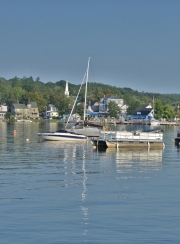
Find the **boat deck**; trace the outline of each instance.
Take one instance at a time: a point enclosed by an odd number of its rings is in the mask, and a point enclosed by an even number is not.
[[[148,131],[150,132],[135,131],[131,132],[127,131],[111,131],[105,132],[105,131],[100,133],[100,137],[98,138],[93,138],[91,141],[93,146],[100,147],[104,147],[131,148],[163,148],[164,146],[163,139],[163,135],[162,131]]]

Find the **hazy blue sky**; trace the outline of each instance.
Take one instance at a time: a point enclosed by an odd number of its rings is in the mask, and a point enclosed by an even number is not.
[[[180,0],[0,0],[0,76],[8,79],[16,76],[20,78],[24,76],[31,76],[35,79],[39,76],[42,82],[46,82],[50,81],[55,82],[62,79],[68,80],[70,83],[77,84],[81,83],[87,64],[88,57],[91,56],[91,60],[89,77],[89,81],[113,85],[119,87],[128,87],[140,91],[166,93],[180,93],[179,85],[180,75]]]

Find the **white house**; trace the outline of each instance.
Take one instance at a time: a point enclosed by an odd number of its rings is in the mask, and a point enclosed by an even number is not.
[[[59,116],[58,109],[55,105],[51,104],[48,104],[46,107],[46,109],[45,116],[49,118],[50,119],[52,119],[54,117],[58,117]]]
[[[124,100],[120,98],[118,98],[115,96],[107,96],[109,97],[105,97],[100,99],[99,108],[99,114],[104,114],[102,113],[107,114],[108,112],[108,103],[111,101],[115,102],[119,107],[121,110],[120,117],[126,117],[127,109],[128,107],[125,103],[124,105]]]
[[[140,120],[139,119],[149,120],[154,118],[154,111],[151,105],[152,104],[145,104],[143,105],[139,108],[133,112],[133,114],[129,117],[134,120],[136,119]]]
[[[60,120],[60,122],[66,123],[68,120],[69,119],[69,123],[73,123],[74,121],[74,123],[79,121],[81,118],[79,114],[75,113],[73,114],[72,114],[70,118],[69,118],[70,114],[63,114],[63,116]]]
[[[0,104],[0,120],[6,119],[5,118],[5,116],[8,110],[6,104],[2,104],[1,106]]]

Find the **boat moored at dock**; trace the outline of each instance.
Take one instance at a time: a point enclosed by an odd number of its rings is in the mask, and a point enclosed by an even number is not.
[[[177,137],[173,140],[175,141],[175,145],[180,145],[180,130],[178,130],[177,135]]]
[[[162,148],[164,147],[163,138],[163,131],[159,130],[154,130],[152,131],[104,131],[100,132],[99,138],[95,138],[91,139],[91,142],[93,146],[98,147],[119,148]]]

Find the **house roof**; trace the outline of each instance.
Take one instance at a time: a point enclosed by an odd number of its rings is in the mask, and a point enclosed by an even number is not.
[[[90,106],[97,105],[99,105],[99,102],[97,101],[90,101]]]
[[[28,107],[24,104],[13,104],[14,108],[17,109],[24,109]]]
[[[95,112],[99,112],[99,105],[93,105],[92,108],[93,111]]]
[[[118,99],[122,100],[124,99],[120,98],[116,97],[118,96],[108,96],[103,99],[117,99],[120,100]]]
[[[137,112],[142,112],[141,113],[141,115],[145,115],[146,116],[153,110],[149,108],[144,110],[138,111],[135,113],[131,114],[133,115],[137,115]]]
[[[37,103],[35,102],[31,102],[31,108],[38,108]]]
[[[17,109],[27,109],[27,106],[24,104],[13,104],[14,108]],[[30,102],[31,106],[31,108],[38,108],[37,103],[35,102]]]
[[[142,114],[140,115],[145,115],[145,116],[149,114],[153,109],[154,108],[147,108],[147,106],[149,105],[145,104],[143,105],[137,109],[135,111],[132,115],[137,115],[138,112]]]

